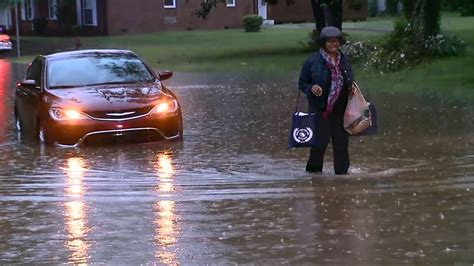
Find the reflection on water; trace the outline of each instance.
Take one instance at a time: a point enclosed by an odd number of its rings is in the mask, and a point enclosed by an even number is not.
[[[85,239],[88,231],[87,220],[87,214],[86,207],[82,199],[84,192],[83,180],[85,172],[87,171],[87,167],[83,159],[78,157],[74,157],[67,160],[67,166],[63,168],[67,176],[66,189],[66,195],[68,198],[65,204],[65,221],[67,233],[67,239],[66,246],[71,252],[69,261],[72,263],[87,263],[89,245]]]
[[[7,95],[10,84],[10,76],[11,78],[10,72],[11,66],[9,62],[5,60],[0,59],[0,125],[4,125],[7,124],[7,120],[10,112],[7,101],[8,99]],[[4,141],[7,135],[4,127],[0,127],[0,144]]]
[[[179,228],[177,222],[178,218],[175,211],[175,202],[171,200],[159,200],[155,206],[155,213],[157,213],[156,219],[154,223],[156,227],[156,234],[155,238],[157,246],[156,257],[161,263],[170,264],[178,264],[176,252],[174,251],[177,240],[177,236],[179,232]],[[170,155],[166,153],[161,153],[157,155],[156,162],[154,165],[158,179],[158,187],[157,191],[160,197],[169,197],[174,190],[173,183],[173,179],[174,171]]]

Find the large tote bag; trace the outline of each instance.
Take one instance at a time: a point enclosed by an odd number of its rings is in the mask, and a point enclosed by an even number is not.
[[[372,104],[366,101],[358,85],[354,82],[356,89],[353,95],[350,95],[346,108],[344,115],[344,129],[351,135],[365,135],[374,134],[377,132],[376,115],[375,106]]]
[[[298,94],[296,104],[295,111],[292,115],[292,125],[289,134],[288,148],[311,147],[316,147],[319,145],[318,140],[318,121],[319,117],[313,113],[299,112],[299,104],[300,92],[298,89]]]

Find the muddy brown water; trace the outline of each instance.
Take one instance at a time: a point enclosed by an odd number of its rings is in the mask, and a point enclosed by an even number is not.
[[[45,147],[19,140],[14,128],[12,112],[15,82],[23,76],[24,66],[14,65],[4,60],[0,62],[0,263],[20,263],[203,264],[255,263],[262,264],[446,264],[472,265],[474,259],[474,107],[472,103],[446,99],[431,91],[413,94],[370,91],[370,98],[378,107],[380,134],[368,137],[353,137],[350,144],[351,166],[349,176],[332,175],[331,153],[329,149],[323,175],[315,175],[304,172],[307,149],[286,150],[290,114],[294,107],[296,74],[289,78],[264,76],[209,76],[177,73],[169,84],[178,95],[183,108],[185,137],[183,143],[161,143],[90,147],[75,149]]]

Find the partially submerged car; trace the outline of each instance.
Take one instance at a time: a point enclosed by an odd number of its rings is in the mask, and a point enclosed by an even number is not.
[[[11,51],[12,49],[12,43],[9,36],[4,34],[0,34],[0,52],[7,51]]]
[[[83,50],[58,53],[36,57],[29,66],[25,79],[17,84],[14,109],[16,129],[24,136],[33,137],[42,143],[66,146],[123,142],[141,142],[182,139],[183,134],[182,115],[178,100],[174,93],[163,85],[161,81],[171,78],[173,72],[161,71],[156,75],[134,52],[123,50],[101,50]]]

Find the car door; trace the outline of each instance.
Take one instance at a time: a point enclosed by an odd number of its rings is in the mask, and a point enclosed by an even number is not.
[[[34,86],[24,84],[20,83],[16,90],[16,102],[18,115],[21,121],[22,127],[25,132],[36,134],[36,123],[38,111],[38,105],[40,98],[42,90],[42,85],[43,67],[44,65],[42,57],[37,57],[31,64],[28,69],[26,74],[25,81],[30,80],[34,80],[35,82]]]

